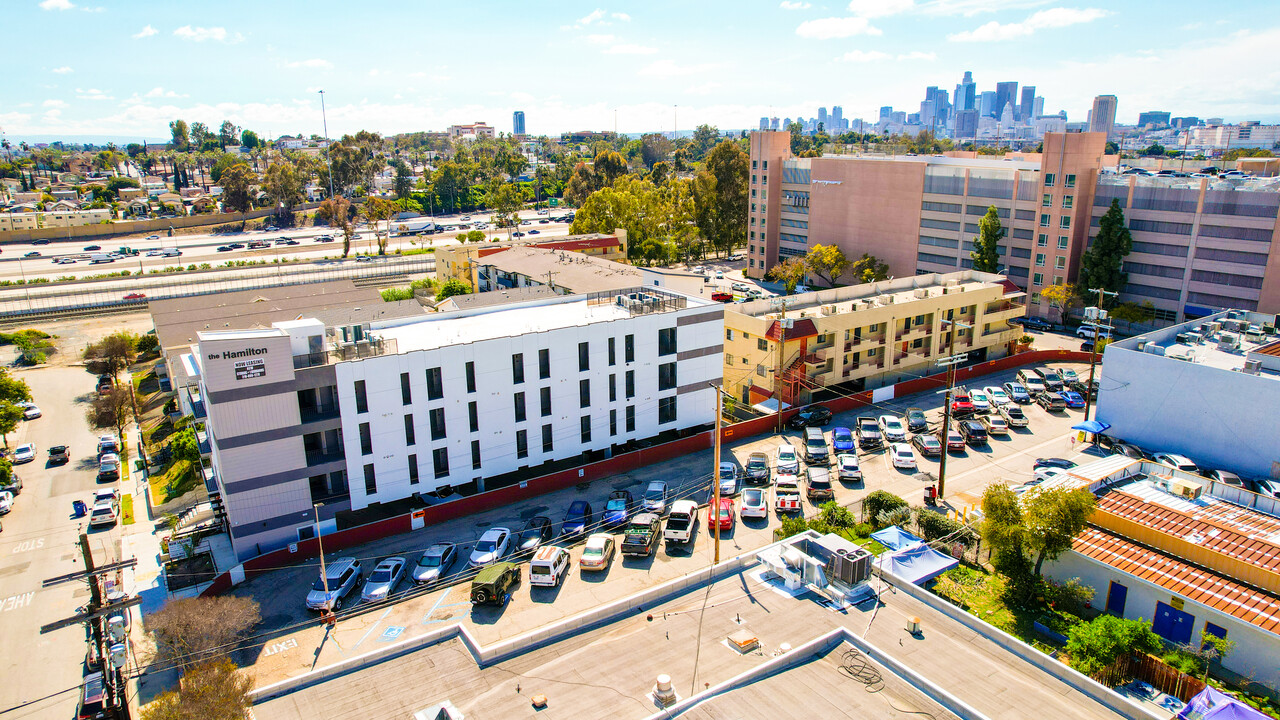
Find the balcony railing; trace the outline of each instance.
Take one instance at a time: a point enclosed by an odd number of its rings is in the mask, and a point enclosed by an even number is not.
[[[338,461],[345,459],[345,452],[342,450],[306,450],[306,459],[308,467],[316,466]]]
[[[295,369],[299,369],[358,359],[398,353],[397,340],[372,337],[353,342],[343,342],[327,345],[324,351],[294,355],[293,360]]]
[[[300,418],[302,423],[308,423],[334,419],[338,418],[340,414],[338,405],[334,403],[315,406],[307,406],[300,408]]]

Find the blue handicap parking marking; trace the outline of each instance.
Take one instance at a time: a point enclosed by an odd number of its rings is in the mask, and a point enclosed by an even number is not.
[[[386,642],[392,641],[398,638],[404,631],[406,627],[400,626],[389,626],[382,632],[379,638],[379,641]]]

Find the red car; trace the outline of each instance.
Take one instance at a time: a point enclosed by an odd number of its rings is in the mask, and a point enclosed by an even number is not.
[[[953,398],[951,408],[951,414],[956,417],[961,417],[975,413],[975,407],[970,400],[969,395],[958,395]]]
[[[735,513],[734,502],[732,498],[722,497],[720,500],[720,510],[717,518],[712,505],[708,505],[708,528],[717,527],[721,530],[729,530],[733,528],[735,520]]]
[[[945,443],[949,451],[957,451],[964,452],[966,448],[965,438],[957,430],[953,429],[946,433],[945,441],[941,436],[941,431],[939,431],[939,440]]]
[[[145,299],[146,295],[143,293],[139,293],[138,292],[125,294],[123,297],[124,300],[134,300]]]
[[[723,292],[713,292],[711,296],[713,301],[725,303],[729,303],[733,302],[734,297],[731,293]]]

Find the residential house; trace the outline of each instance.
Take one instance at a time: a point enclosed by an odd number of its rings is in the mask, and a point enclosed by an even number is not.
[[[118,199],[122,201],[129,200],[136,198],[146,198],[147,194],[146,190],[140,187],[122,187],[118,189],[117,194]]]

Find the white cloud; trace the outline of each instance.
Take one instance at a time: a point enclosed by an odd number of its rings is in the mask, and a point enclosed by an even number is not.
[[[697,74],[717,69],[719,65],[711,63],[698,64],[678,63],[669,59],[655,61],[637,71],[637,75],[649,77],[672,77]]]
[[[599,45],[612,43],[616,39],[614,35],[606,34],[592,34],[586,36],[586,40],[590,43]]]
[[[138,39],[149,37],[158,34],[158,30],[149,24],[147,24],[137,33],[132,35],[133,38]]]
[[[306,60],[296,61],[285,63],[285,67],[293,69],[331,69],[334,65],[327,60],[316,58],[312,58]],[[376,69],[370,73],[376,75]]]
[[[53,69],[52,72],[56,74],[68,74],[74,72],[72,68],[68,66],[62,66]]]
[[[103,91],[99,89],[93,88],[85,90],[77,88],[76,91],[78,99],[87,100],[99,101],[114,100],[113,96],[108,95]]]
[[[848,62],[874,62],[886,59],[890,57],[887,53],[876,51],[853,50],[844,54],[838,59]]]
[[[780,3],[780,7],[785,10],[805,10],[812,7],[811,3],[788,0],[784,0]]]
[[[243,36],[239,33],[230,34],[224,27],[194,27],[190,25],[185,25],[175,30],[173,34],[177,37],[196,42],[203,42],[209,40],[220,42],[236,43],[244,40]]]
[[[143,97],[150,98],[185,98],[190,96],[186,94],[179,94],[172,90],[166,90],[161,87],[156,87],[146,93]]]
[[[611,14],[611,17],[620,21],[625,22],[631,22],[631,16],[625,13],[616,12]]]
[[[897,60],[902,61],[920,60],[931,61],[936,59],[936,53],[917,51],[897,55]]]
[[[69,0],[43,0],[39,4],[40,8],[47,11],[54,10],[62,11],[74,9],[75,5]]]
[[[106,11],[106,8],[101,6],[96,6],[94,7],[85,7],[81,8],[82,11],[90,13],[101,13]]]
[[[865,17],[830,17],[803,22],[796,28],[796,36],[817,39],[831,39],[851,37],[857,35],[882,35],[881,30],[872,26]]]
[[[599,22],[601,20],[605,17],[606,13],[601,9],[597,9],[577,21],[576,25],[584,26]]]
[[[850,0],[848,7],[849,12],[860,17],[871,18],[889,16],[909,11],[914,8],[914,0]]]
[[[657,48],[635,44],[622,43],[620,44],[612,45],[603,50],[603,54],[616,55],[649,55],[657,53]]]
[[[925,2],[915,7],[921,12],[932,15],[960,15],[968,17],[984,13],[994,13],[1010,10],[1027,9],[1048,4],[1051,0],[934,0]]]
[[[1034,13],[1023,22],[1002,24],[996,21],[991,21],[973,30],[948,35],[946,39],[957,42],[983,42],[1009,40],[1034,34],[1038,29],[1059,28],[1093,21],[1106,16],[1109,12],[1095,8],[1052,8]]]
[[[42,103],[43,107],[50,108],[64,108],[68,105],[65,101],[54,99],[49,99],[51,100],[46,100]]]

